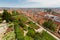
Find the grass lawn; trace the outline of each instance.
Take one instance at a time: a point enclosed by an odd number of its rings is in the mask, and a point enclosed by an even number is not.
[[[21,14],[20,19],[24,22],[28,21],[28,17],[27,19],[23,14],[22,16]]]
[[[39,28],[36,24],[31,21],[29,22],[28,23],[31,28],[38,29]]]
[[[24,40],[24,34],[23,29],[17,24],[19,23],[15,23],[14,28],[15,36],[17,40]]]
[[[41,35],[43,36],[42,39],[47,40],[56,40],[56,39],[45,31],[43,31]]]
[[[27,22],[28,20],[28,18],[23,15],[17,15],[15,16],[14,17],[14,18],[19,19],[23,22]]]
[[[40,39],[43,40],[56,40],[56,39],[45,31],[44,31],[40,33]],[[36,35],[37,35],[37,34],[36,33]]]
[[[29,36],[25,36],[25,38],[23,39],[28,40],[35,40],[33,38]]]

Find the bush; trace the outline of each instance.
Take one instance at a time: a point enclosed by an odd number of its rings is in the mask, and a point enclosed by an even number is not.
[[[36,29],[39,27],[34,23],[31,21],[27,23],[29,24],[31,28]]]
[[[26,25],[22,28],[26,31],[28,30],[28,27]]]
[[[28,31],[27,35],[33,37],[35,36],[35,30],[29,27],[28,30]]]

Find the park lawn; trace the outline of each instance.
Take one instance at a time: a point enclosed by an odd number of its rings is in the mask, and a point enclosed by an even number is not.
[[[44,30],[41,34],[41,40],[56,40],[56,39],[45,31]]]
[[[29,36],[25,36],[25,38],[23,39],[28,40],[35,40],[33,38]]]
[[[15,36],[17,40],[24,40],[24,33],[22,28],[19,28],[21,27],[17,24],[19,23],[15,23],[14,28]]]
[[[28,20],[28,18],[23,15],[20,15],[20,19],[24,22],[27,22]]]
[[[39,28],[36,24],[31,21],[29,22],[28,23],[31,28],[38,29]]]
[[[23,15],[17,15],[15,16],[14,17],[14,18],[19,19],[23,22],[27,22],[28,20],[28,18]]]

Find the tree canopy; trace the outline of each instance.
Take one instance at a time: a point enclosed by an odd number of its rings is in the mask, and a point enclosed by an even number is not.
[[[44,28],[45,27],[48,28],[53,31],[55,31],[57,25],[51,20],[49,20],[43,23]]]
[[[7,21],[7,22],[11,21],[11,17],[12,18],[10,13],[7,12],[7,10],[4,10],[2,17],[2,19]]]

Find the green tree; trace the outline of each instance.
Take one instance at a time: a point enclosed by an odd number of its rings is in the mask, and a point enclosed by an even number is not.
[[[0,18],[2,18],[2,14],[0,14]]]
[[[8,10],[4,10],[2,17],[4,21],[5,19],[7,22],[12,21],[11,18],[12,18],[11,14],[6,11]]]
[[[53,31],[55,31],[57,25],[51,20],[49,20],[43,23],[44,28],[45,27],[48,28]]]

